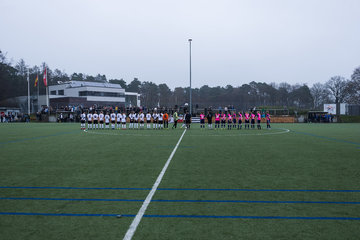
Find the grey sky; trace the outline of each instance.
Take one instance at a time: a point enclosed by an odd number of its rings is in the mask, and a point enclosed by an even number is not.
[[[354,0],[193,0],[141,0],[135,1],[106,0],[0,0],[0,49],[16,62],[22,57],[31,66],[47,62],[52,69],[58,68],[68,73],[79,72],[94,75],[98,73],[104,74],[109,78],[124,78],[128,83],[136,76],[141,81],[151,81],[157,83],[166,83],[172,88],[179,86],[188,86],[189,78],[189,59],[188,38],[193,38],[193,87],[199,87],[205,84],[212,86],[241,85],[250,81],[304,83],[311,85],[316,82],[324,82],[334,75],[340,75],[349,78],[354,69],[360,65],[360,0]]]

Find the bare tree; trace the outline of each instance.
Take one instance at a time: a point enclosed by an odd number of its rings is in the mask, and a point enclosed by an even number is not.
[[[329,89],[332,96],[335,100],[336,106],[336,114],[339,119],[340,116],[340,103],[344,101],[346,98],[348,94],[347,89],[346,90],[348,82],[344,77],[340,76],[335,76],[326,82],[326,87]]]
[[[4,54],[0,49],[0,63],[5,64],[7,64],[6,58],[6,54]]]
[[[313,97],[313,108],[320,110],[324,103],[326,103],[330,101],[329,97],[330,93],[330,92],[325,85],[326,84],[319,83],[315,83],[311,88],[310,90]]]
[[[351,77],[352,82],[353,81],[356,81],[360,83],[360,66],[358,67],[354,70],[354,72]]]
[[[351,77],[351,81],[348,82],[348,93],[349,91],[348,103],[359,104],[360,104],[360,67],[359,67],[355,69],[354,72]]]
[[[18,75],[23,76],[21,77],[25,77],[27,73],[27,67],[24,60],[22,59],[20,59],[18,63],[15,65],[15,69],[17,70]]]

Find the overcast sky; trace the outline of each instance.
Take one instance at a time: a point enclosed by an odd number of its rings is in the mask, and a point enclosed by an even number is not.
[[[166,83],[172,88],[179,86],[185,87],[189,85],[189,46],[188,39],[192,37],[193,87],[227,85],[239,86],[252,81],[269,83],[274,82],[305,83],[311,85],[316,82],[324,82],[334,75],[340,75],[349,78],[355,68],[360,66],[360,0],[176,0],[34,0],[0,0],[0,49],[16,62],[22,57],[29,66],[38,65],[45,61],[52,69],[58,68],[69,74],[76,72],[94,75],[105,74],[107,79],[122,78],[129,83],[135,76],[141,81],[151,81],[157,84]]]

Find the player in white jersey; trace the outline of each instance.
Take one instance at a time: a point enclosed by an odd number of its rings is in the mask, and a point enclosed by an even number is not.
[[[153,129],[157,129],[157,128],[158,122],[157,124],[158,120],[158,115],[155,111],[152,116],[153,118]]]
[[[161,111],[159,115],[158,113],[159,126],[158,124],[159,129],[162,129],[163,127],[163,114]]]
[[[160,115],[159,113],[156,113],[156,119],[157,119],[156,123],[156,127],[157,129],[160,128],[159,120],[161,119],[159,119]]]
[[[134,128],[137,129],[138,129],[139,114],[138,113],[134,113]]]
[[[93,117],[94,125],[94,129],[98,129],[98,121],[99,115],[95,112],[94,111]]]
[[[144,118],[145,116],[143,112],[140,112],[139,116],[140,122],[140,129],[144,129]]]
[[[92,129],[92,119],[93,121],[92,117],[93,119],[93,114],[90,112],[88,112],[87,116],[88,126],[88,130],[91,129]]]
[[[132,129],[134,126],[134,114],[132,111],[129,115],[130,122],[129,125],[129,129]]]
[[[99,127],[102,129],[104,129],[104,115],[102,111],[101,111],[99,115],[99,124],[100,122]]]
[[[133,123],[132,117],[132,113],[131,112],[128,114],[126,114],[129,122],[128,128],[130,129],[132,127]]]
[[[111,116],[107,113],[106,112],[105,119],[105,128],[108,129],[109,129],[110,117]]]
[[[125,113],[123,113],[122,116],[121,120],[122,124],[122,129],[126,130],[124,129],[126,129],[126,125],[127,117]]]
[[[113,131],[115,128],[116,115],[113,111],[110,115],[111,123],[111,127]]]
[[[119,129],[120,129],[122,115],[119,111],[116,116],[117,121],[116,128]]]
[[[146,115],[147,129],[150,129],[151,125],[151,114],[148,112]]]
[[[81,122],[81,130],[85,130],[86,128],[86,116],[85,112],[82,112],[81,116],[80,114]]]

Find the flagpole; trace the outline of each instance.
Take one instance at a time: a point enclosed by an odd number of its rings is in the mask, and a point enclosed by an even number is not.
[[[49,80],[48,82],[47,70],[45,66],[46,72],[46,100],[49,113],[50,113],[49,99],[48,88],[48,84]]]
[[[38,112],[40,112],[40,106],[39,93],[39,82],[38,75],[40,74],[37,74],[37,79],[38,79],[37,83],[38,91],[38,99],[37,97],[38,101]]]
[[[27,75],[28,89],[28,112],[30,118],[30,87],[29,74],[29,70],[28,68]]]

